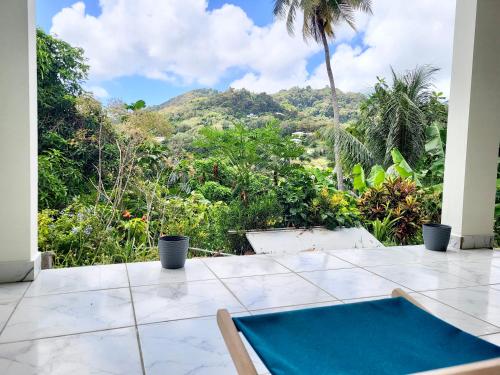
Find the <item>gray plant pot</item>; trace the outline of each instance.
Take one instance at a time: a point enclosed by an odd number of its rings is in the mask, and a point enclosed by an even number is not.
[[[451,231],[451,227],[447,225],[435,223],[431,223],[422,225],[424,244],[426,249],[436,251],[446,251],[450,240]]]
[[[160,237],[158,245],[161,264],[163,268],[170,269],[175,269],[184,267],[188,251],[189,245],[189,237],[183,236],[164,236]]]

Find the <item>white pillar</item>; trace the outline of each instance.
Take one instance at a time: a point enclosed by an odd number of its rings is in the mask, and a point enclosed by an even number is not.
[[[34,0],[0,0],[0,100],[1,104],[0,117],[0,282],[7,282],[33,280],[39,270],[40,258],[37,249],[37,120],[36,81],[36,44],[35,5]]]
[[[452,246],[463,249],[492,247],[498,149],[500,140],[500,0],[457,0],[449,108],[446,158],[445,167],[442,222],[452,226]]]

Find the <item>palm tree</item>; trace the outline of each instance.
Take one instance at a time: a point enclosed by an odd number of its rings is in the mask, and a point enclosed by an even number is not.
[[[375,87],[375,91],[361,109],[362,115],[366,120],[366,145],[376,162],[386,165],[392,164],[391,150],[397,148],[411,166],[418,161],[424,151],[426,128],[429,124],[426,118],[427,109],[432,98],[432,77],[438,69],[430,66],[418,66],[414,69],[399,75],[392,69],[392,86],[387,85],[384,80],[380,80]]]
[[[293,36],[297,11],[303,11],[303,24],[302,33],[305,40],[312,39],[318,43],[322,43],[324,48],[326,68],[330,85],[334,118],[334,151],[336,172],[338,185],[338,189],[344,190],[343,177],[339,139],[340,127],[338,102],[335,84],[330,59],[331,59],[328,40],[335,38],[335,26],[344,20],[355,30],[354,14],[358,9],[371,14],[371,0],[275,0],[274,11],[275,16],[286,19],[286,25],[289,33]]]

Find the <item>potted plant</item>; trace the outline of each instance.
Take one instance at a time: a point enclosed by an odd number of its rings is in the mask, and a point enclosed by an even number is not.
[[[185,236],[175,235],[165,236],[161,236],[158,244],[160,259],[162,267],[168,269],[175,269],[184,267],[188,251],[189,245],[189,237]]]
[[[424,244],[426,249],[436,251],[446,251],[449,243],[451,232],[451,227],[447,225],[436,223],[428,223],[422,225]]]

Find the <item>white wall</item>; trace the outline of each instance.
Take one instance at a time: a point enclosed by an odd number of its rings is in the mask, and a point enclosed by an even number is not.
[[[442,223],[452,225],[452,233],[459,238],[470,237],[485,238],[493,234],[493,222],[498,148],[500,140],[500,0],[457,0],[449,110],[447,146],[445,168]],[[469,240],[469,247],[481,247],[471,245]]]
[[[36,96],[36,50],[35,7],[34,0],[0,0],[0,7],[0,186],[0,281],[6,281],[4,277],[9,270],[9,262],[17,261],[16,265],[32,262],[38,256],[36,243],[37,231],[36,221],[37,203],[37,119]]]

